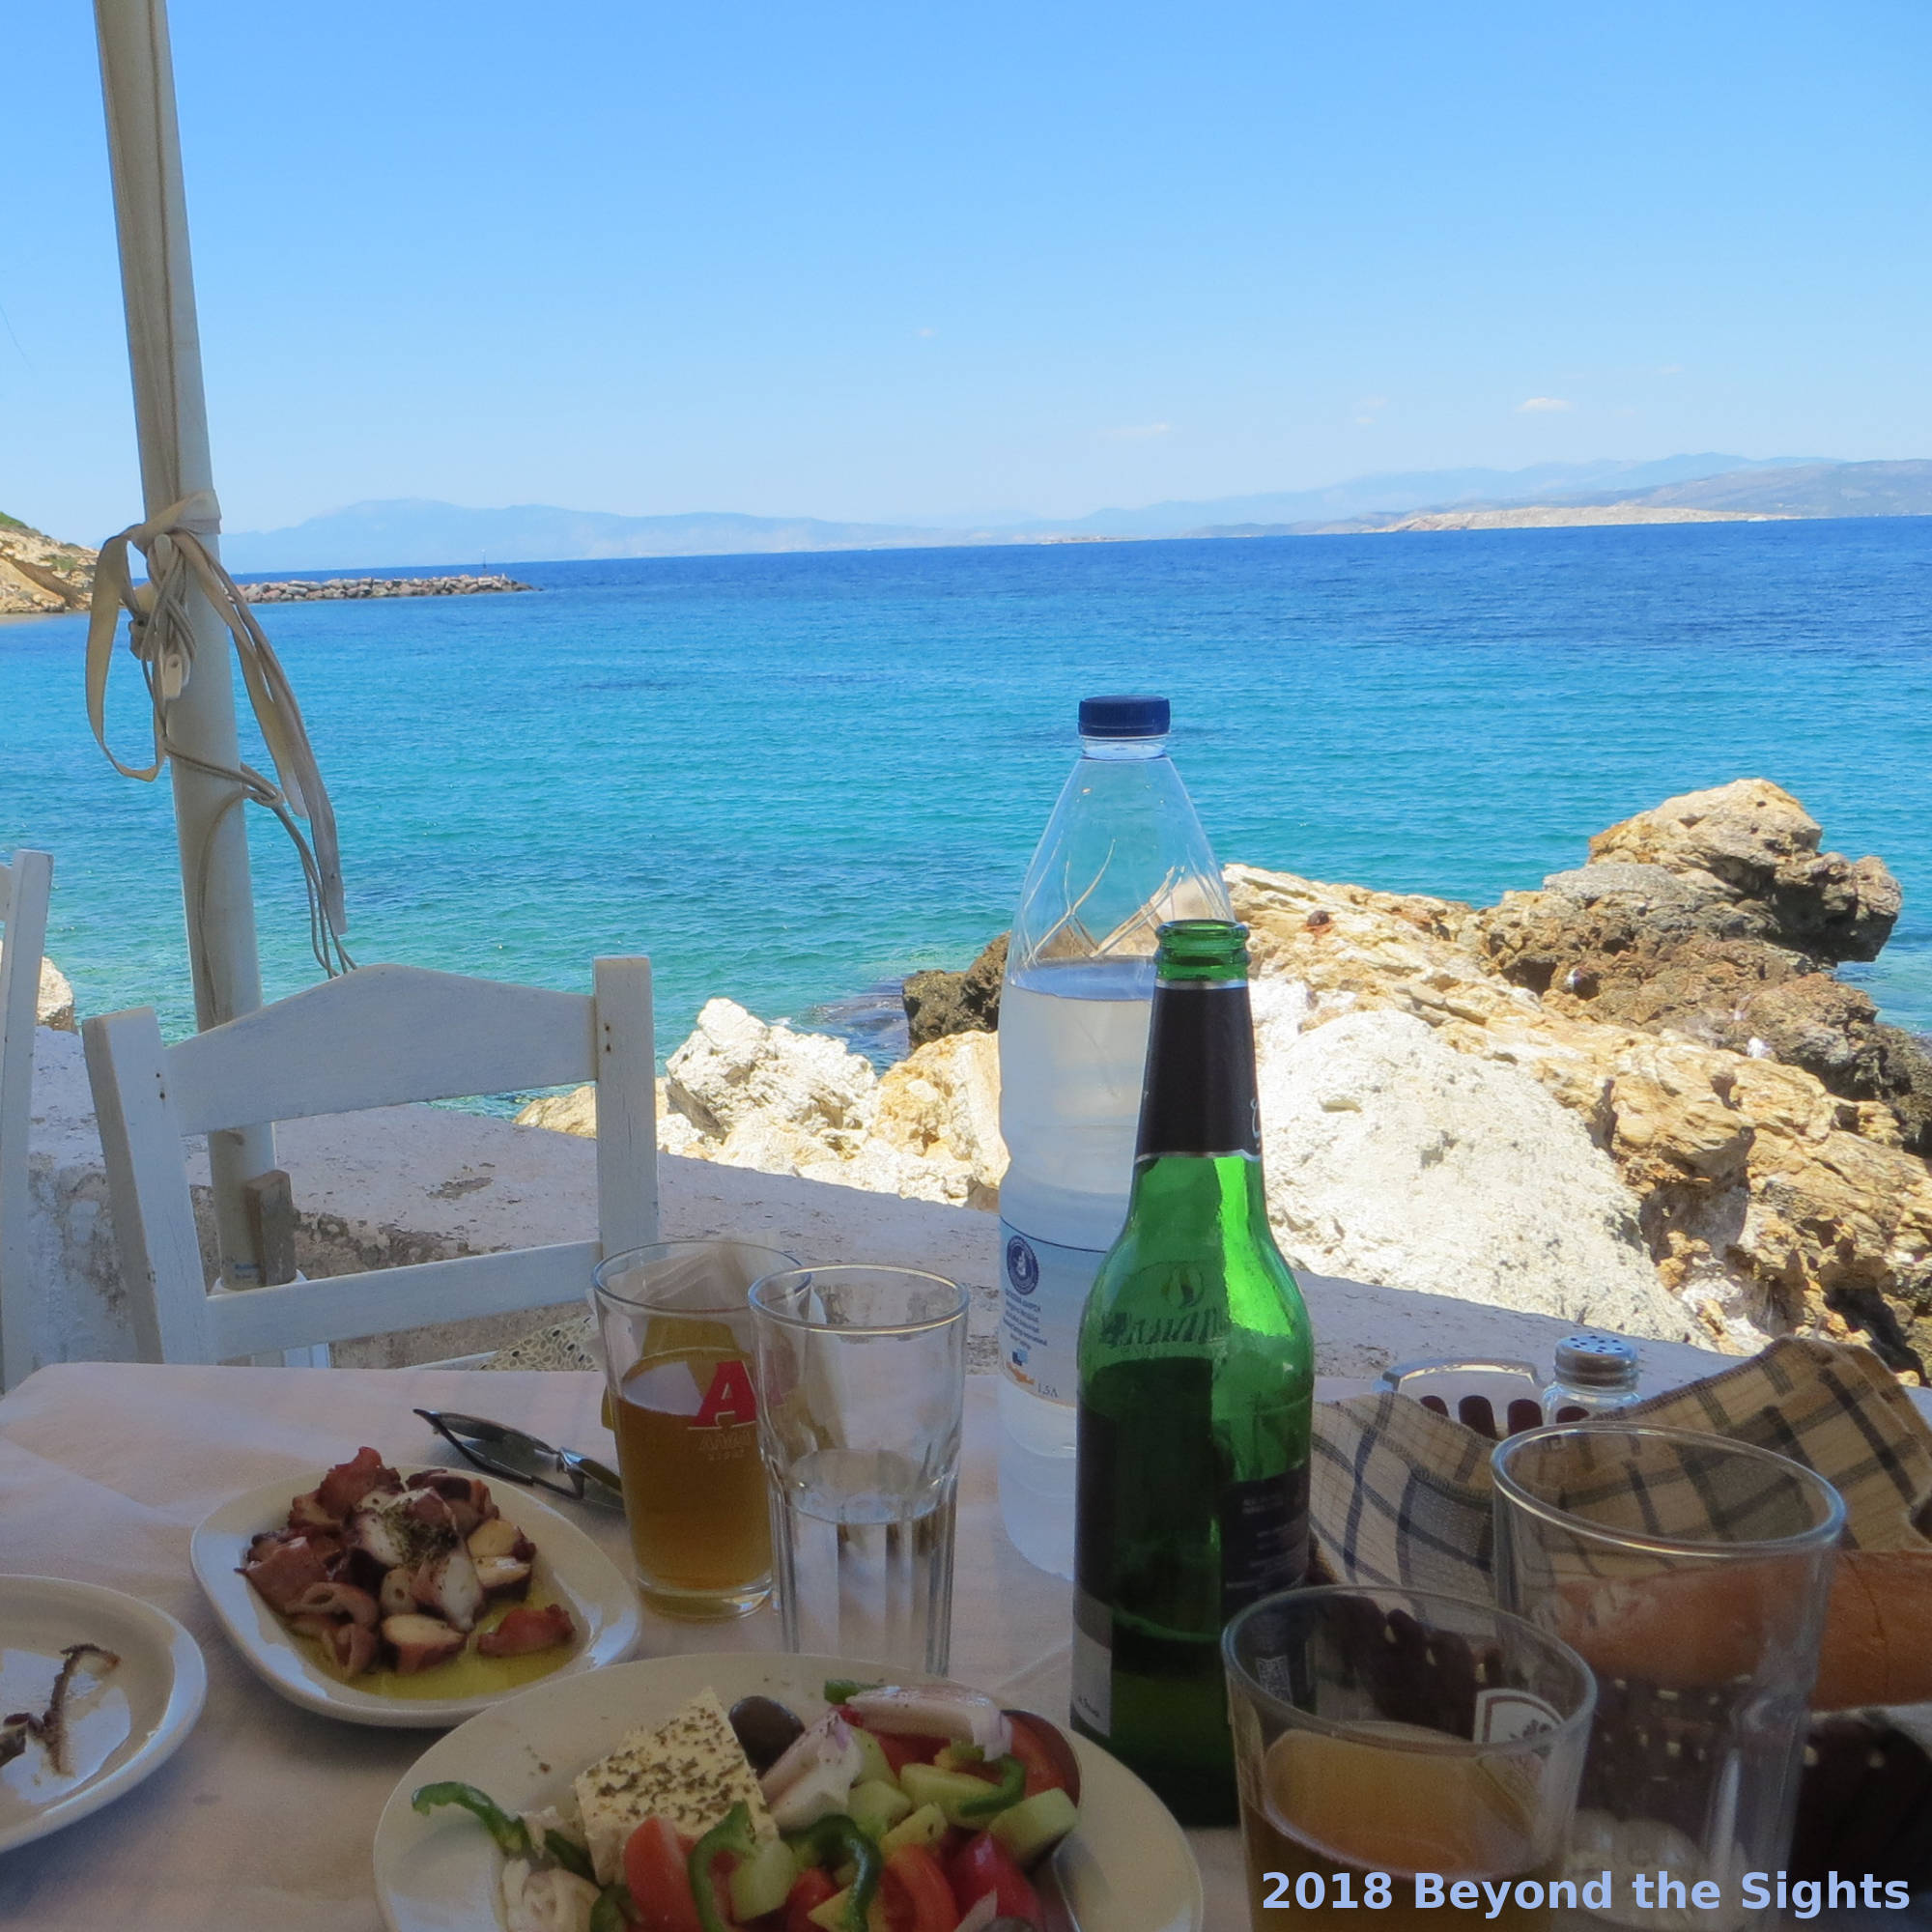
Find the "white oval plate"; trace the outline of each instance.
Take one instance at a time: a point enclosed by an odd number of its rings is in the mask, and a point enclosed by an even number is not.
[[[190,1551],[194,1573],[224,1630],[255,1673],[291,1702],[328,1717],[381,1728],[446,1728],[531,1687],[465,1697],[403,1700],[364,1690],[325,1671],[238,1572],[253,1535],[284,1525],[297,1488],[286,1477],[235,1497],[210,1514],[193,1533]],[[581,1528],[518,1486],[500,1481],[489,1484],[497,1508],[537,1546],[536,1572],[572,1612],[582,1634],[578,1651],[541,1683],[575,1676],[624,1658],[641,1630],[638,1591]],[[419,1464],[400,1468],[406,1477]]]
[[[197,1643],[176,1620],[149,1604],[102,1586],[44,1577],[0,1576],[0,1712],[43,1711],[66,1647],[82,1641],[98,1643],[120,1656],[118,1667],[99,1675],[89,1665],[69,1693],[70,1774],[57,1775],[41,1745],[30,1740],[24,1753],[0,1769],[0,1853],[37,1839],[99,1809],[159,1768],[176,1750],[199,1717],[206,1690],[206,1666]]]
[[[541,1682],[438,1741],[418,1759],[385,1804],[373,1848],[377,1889],[388,1932],[494,1932],[502,1925],[497,1898],[501,1858],[476,1821],[447,1808],[426,1818],[412,1808],[412,1796],[423,1783],[450,1779],[474,1783],[511,1812],[540,1808],[565,1799],[577,1774],[605,1755],[634,1727],[661,1722],[707,1686],[728,1706],[747,1694],[766,1694],[785,1703],[808,1722],[826,1708],[820,1690],[828,1676],[878,1680],[889,1672],[875,1664],[807,1656],[724,1653],[673,1656],[618,1665],[590,1679]],[[1081,1769],[1080,1828],[1054,1862],[1081,1932],[1201,1932],[1206,1912],[1200,1873],[1179,1825],[1148,1786],[1114,1758],[1078,1737],[1069,1737]]]

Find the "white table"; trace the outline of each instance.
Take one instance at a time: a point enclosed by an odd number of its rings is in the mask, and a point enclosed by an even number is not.
[[[366,1441],[394,1461],[442,1462],[452,1455],[411,1411],[418,1406],[482,1412],[589,1453],[612,1453],[597,1419],[601,1381],[589,1374],[249,1369],[77,1364],[42,1369],[0,1403],[0,1571],[96,1581],[150,1600],[182,1620],[201,1643],[209,1667],[208,1701],[196,1730],[171,1763],[99,1813],[0,1859],[0,1925],[43,1932],[380,1932],[369,1848],[385,1799],[438,1732],[379,1731],[327,1719],[290,1707],[250,1673],[217,1629],[188,1570],[188,1535],[203,1516],[232,1493],[283,1478],[293,1493]],[[971,1377],[957,1545],[952,1673],[1009,1702],[1061,1719],[1067,1709],[1069,1587],[1021,1559],[998,1525],[992,1378]],[[777,1648],[776,1621],[769,1608],[738,1623],[694,1627],[647,1617],[640,1656],[699,1649]],[[1226,1932],[1246,1922],[1236,1833],[1190,1833],[1208,1884],[1209,1929]],[[621,1565],[629,1556],[619,1518],[585,1508],[574,1514]]]

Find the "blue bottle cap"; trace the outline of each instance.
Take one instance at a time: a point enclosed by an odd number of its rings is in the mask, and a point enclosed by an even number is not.
[[[1128,739],[1165,736],[1170,731],[1170,703],[1166,697],[1144,696],[1106,696],[1082,699],[1079,709],[1078,733],[1085,738]]]

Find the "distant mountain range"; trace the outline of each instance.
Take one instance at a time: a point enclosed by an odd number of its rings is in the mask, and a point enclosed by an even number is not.
[[[1717,518],[1815,518],[1932,515],[1932,461],[1836,462],[1801,458],[1756,460],[1708,453],[1639,464],[1605,461],[1502,471],[1480,469],[1402,472],[1365,477],[1321,489],[1103,510],[1071,521],[1021,520],[982,528],[923,525],[893,526],[705,512],[641,517],[535,505],[478,510],[421,498],[361,502],[283,529],[224,535],[223,559],[239,574],[635,557],[1057,542],[1192,536],[1290,535],[1537,523],[1701,521]]]

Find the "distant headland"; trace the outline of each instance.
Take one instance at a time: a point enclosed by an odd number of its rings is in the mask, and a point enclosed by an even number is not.
[[[356,569],[389,559],[447,565],[452,559],[561,560],[1119,541],[1138,539],[1247,537],[1813,518],[1932,515],[1932,460],[1847,463],[1710,454],[1634,463],[1548,464],[1518,471],[1476,469],[1408,472],[1365,477],[1321,489],[1102,510],[1068,520],[1033,519],[975,526],[956,521],[886,525],[710,512],[640,517],[535,504],[485,509],[416,499],[361,502],[283,529],[232,534],[222,542],[231,568],[246,571]]]
[[[634,516],[533,504],[483,509],[415,498],[363,501],[279,529],[227,533],[222,558],[237,573],[367,572],[376,560],[407,560],[384,576],[304,583],[257,586],[250,598],[263,602],[528,589],[489,569],[488,558],[548,561],[1113,542],[1171,538],[1240,538],[1550,528],[1606,526],[1932,516],[1932,460],[1835,461],[1705,454],[1657,460],[1547,464],[1514,471],[1468,469],[1387,473],[1309,490],[1107,509],[1067,520],[1025,519],[977,526],[959,519],[892,525],[710,512]],[[0,515],[0,614],[84,609],[93,554]],[[468,557],[477,569],[458,575],[408,575]]]

